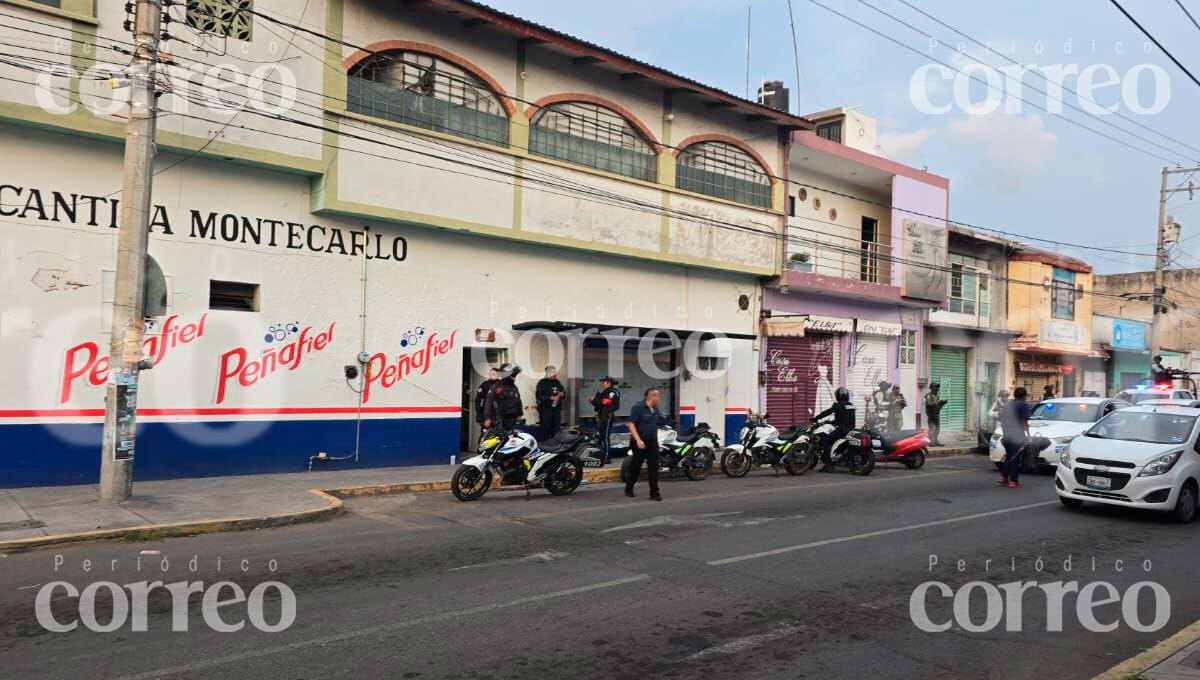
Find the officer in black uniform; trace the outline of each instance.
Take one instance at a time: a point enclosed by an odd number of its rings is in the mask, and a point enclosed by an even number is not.
[[[565,386],[557,379],[558,371],[555,366],[547,366],[545,370],[545,376],[537,383],[535,392],[536,396],[540,428],[540,439],[545,440],[554,437],[561,425],[562,402],[565,396]]]
[[[607,464],[610,458],[610,444],[612,420],[615,413],[620,408],[620,392],[615,386],[615,379],[610,376],[606,376],[600,379],[600,390],[589,399],[595,410],[598,435],[601,440],[601,446],[603,454],[602,464]]]
[[[523,417],[523,407],[519,391],[515,384],[515,378],[522,370],[520,366],[512,363],[504,363],[499,370],[500,379],[492,386],[485,403],[483,427],[489,428],[498,423],[503,430],[508,431],[514,430],[518,421]]]
[[[833,423],[836,429],[825,441],[821,453],[821,460],[825,465],[821,471],[830,471],[830,451],[832,444],[843,437],[849,432],[855,428],[856,418],[856,411],[847,388],[840,386],[835,391],[835,403],[829,408],[813,417],[814,423],[833,414]]]
[[[484,412],[486,401],[492,389],[499,379],[499,372],[494,368],[489,368],[487,374],[487,379],[482,382],[477,390],[474,398],[475,414],[476,422],[482,425],[485,419]]]

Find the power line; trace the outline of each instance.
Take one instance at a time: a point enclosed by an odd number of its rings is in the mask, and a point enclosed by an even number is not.
[[[1200,80],[1195,76],[1166,48],[1146,29],[1131,15],[1123,8],[1117,0],[1110,0],[1111,3],[1151,41],[1181,70],[1198,86],[1200,86]]]
[[[1108,247],[1077,244],[1028,235],[1023,235],[1003,229],[978,225],[941,216],[911,210],[872,199],[858,196],[798,180],[771,175],[765,168],[760,168],[768,178],[787,183],[870,204],[911,215],[948,223],[972,229],[998,234],[1006,238],[1013,238],[1090,251],[1104,251],[1126,256],[1153,257],[1153,253],[1140,253]],[[259,16],[269,22],[293,29],[293,36],[297,31],[310,35],[328,39],[348,47],[355,48],[387,60],[424,69],[425,66],[406,61],[384,53],[375,52],[346,40],[326,35],[318,31],[306,28],[299,24],[277,19],[262,12],[251,10],[255,15]],[[302,49],[302,53],[316,60],[320,63],[341,75],[345,74],[329,65],[324,59],[317,55],[306,52]],[[348,100],[328,96],[320,92],[298,88],[296,89],[323,98],[330,98],[344,103]],[[318,45],[310,39],[305,39],[323,51],[341,58],[340,54],[323,45]],[[503,95],[510,99],[541,108],[540,104],[509,95]],[[475,86],[474,82],[445,72],[438,75],[453,79],[460,79]],[[15,17],[54,28],[60,28],[53,25],[21,17]],[[182,58],[193,63],[213,66],[213,64],[199,60]],[[682,148],[660,143],[662,147],[682,151]],[[267,83],[282,85],[280,82],[263,79]],[[1084,127],[1084,129],[1106,136],[1100,132]],[[894,42],[898,42],[889,36],[879,34]],[[236,85],[241,85],[235,81],[225,80]],[[14,16],[0,12],[0,16]],[[517,121],[518,125],[530,125]],[[834,11],[840,16],[846,16]],[[874,32],[878,32],[864,26]]]

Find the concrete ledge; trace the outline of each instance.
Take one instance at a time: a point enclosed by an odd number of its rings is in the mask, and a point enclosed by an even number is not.
[[[1149,669],[1166,660],[1200,638],[1200,621],[1196,621],[1169,638],[1159,643],[1153,647],[1111,668],[1102,674],[1096,676],[1091,680],[1125,680],[1133,678],[1138,678]]]
[[[936,448],[930,448],[927,458],[941,457],[968,454],[973,453],[977,451],[977,447],[940,447]]]
[[[0,551],[19,552],[36,548],[90,541],[118,539],[129,541],[145,541],[171,537],[178,537],[217,532],[269,528],[320,520],[334,516],[342,512],[343,506],[341,499],[317,489],[307,490],[324,501],[324,505],[314,509],[255,517],[225,518],[148,525],[67,533],[0,541]]]
[[[325,489],[326,493],[339,498],[349,498],[435,491],[450,491],[450,481],[446,481],[430,482],[396,483]],[[619,467],[599,469],[584,469],[584,481],[588,483],[595,483],[619,481],[620,477],[620,471]],[[520,490],[524,487],[512,486],[494,486],[489,491]]]

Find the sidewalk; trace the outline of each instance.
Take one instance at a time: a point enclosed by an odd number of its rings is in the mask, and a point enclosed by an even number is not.
[[[1200,680],[1200,621],[1197,621],[1157,645],[1093,678],[1093,680]]]
[[[96,485],[0,489],[0,553],[58,544],[103,539],[147,540],[153,538],[279,526],[322,519],[341,513],[343,497],[449,489],[449,480],[456,466],[437,465],[183,479],[134,483],[134,497],[121,503],[101,503]],[[600,470],[585,470],[585,480],[592,482],[616,480],[619,470],[612,465]]]
[[[96,485],[0,489],[0,553],[81,541],[108,539],[139,540],[225,531],[272,527],[323,519],[342,512],[342,498],[372,495],[448,490],[455,465],[437,465],[358,469],[135,482],[133,498],[120,503],[101,503]],[[604,468],[584,470],[587,483],[619,480],[620,458]],[[930,457],[961,454],[970,449],[955,445],[930,450]]]

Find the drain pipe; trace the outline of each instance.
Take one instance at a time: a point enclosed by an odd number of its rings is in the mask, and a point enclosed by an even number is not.
[[[356,463],[360,460],[362,414],[366,373],[369,358],[366,352],[367,302],[367,245],[369,241],[369,226],[364,226],[364,244],[361,263],[360,286],[361,290],[360,323],[360,352],[357,358],[360,364],[358,398],[355,435],[354,459]]]

